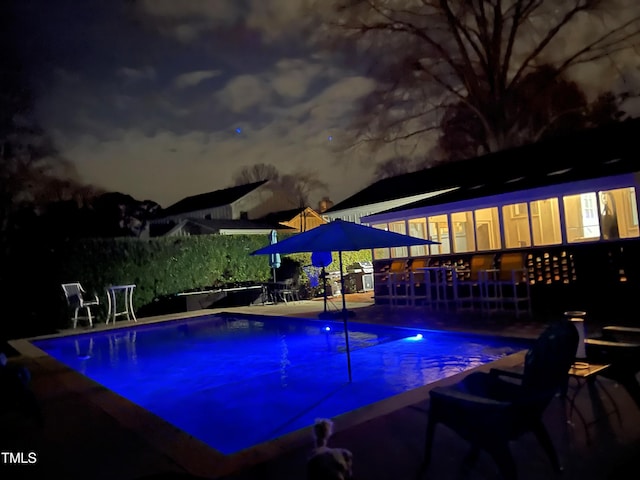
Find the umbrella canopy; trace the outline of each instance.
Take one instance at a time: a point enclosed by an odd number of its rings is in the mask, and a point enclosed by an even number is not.
[[[344,281],[342,259],[342,252],[369,249],[411,246],[440,243],[433,241],[396,233],[346,221],[335,220],[286,239],[282,241],[252,252],[251,255],[271,255],[276,253],[285,254],[321,251],[335,251],[339,253],[342,299],[343,309],[342,307],[349,375],[349,381],[352,380],[347,319],[346,300],[344,294]]]
[[[421,245],[439,243],[428,240],[396,233],[346,221],[335,220],[286,239],[274,245],[267,246],[252,253],[254,255],[279,253],[283,254],[322,251],[355,251],[367,249]]]
[[[272,253],[269,257],[269,264],[273,271],[273,281],[276,282],[276,269],[280,267],[281,263],[280,253]],[[269,235],[269,239],[270,245],[275,245],[278,241],[277,232],[276,230],[272,230]]]

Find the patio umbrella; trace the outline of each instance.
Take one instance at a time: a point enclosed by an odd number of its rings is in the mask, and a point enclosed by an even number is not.
[[[342,251],[355,251],[367,249],[399,247],[440,243],[433,241],[405,235],[350,222],[341,220],[335,220],[286,239],[282,241],[252,252],[251,255],[271,255],[275,253],[286,254],[320,251],[331,252],[338,252],[339,256],[340,274],[342,297],[342,309],[349,378],[350,383],[352,378],[347,319],[348,315],[344,290],[344,281],[342,255]]]
[[[280,253],[272,253],[269,257],[269,264],[272,269],[273,273],[273,282],[276,283],[276,269],[280,267],[281,263]],[[278,241],[277,234],[277,230],[272,230],[269,235],[270,245],[275,245]]]

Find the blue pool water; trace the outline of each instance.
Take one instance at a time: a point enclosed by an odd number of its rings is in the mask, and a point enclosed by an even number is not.
[[[349,384],[342,322],[292,318],[227,315],[223,314],[151,325],[35,341],[35,345],[63,363],[160,417],[225,454],[231,454],[310,425],[319,417],[332,417],[430,383],[527,348],[524,341],[372,325],[349,322],[349,331],[353,380]]]

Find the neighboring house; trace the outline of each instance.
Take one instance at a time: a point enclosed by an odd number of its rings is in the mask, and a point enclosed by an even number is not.
[[[237,234],[250,235],[256,234],[265,236],[275,229],[280,232],[293,233],[296,231],[276,224],[260,222],[240,219],[241,220],[209,220],[188,218],[173,222],[152,224],[149,233],[151,237],[164,236],[181,236],[204,235],[208,234],[231,235]]]
[[[200,218],[210,220],[231,220],[238,219],[255,220],[273,212],[289,209],[296,207],[296,203],[289,194],[270,181],[266,180],[187,197],[172,205],[161,212],[162,220],[180,220],[184,218]]]
[[[145,236],[172,235],[189,235],[211,233],[262,233],[267,227],[264,222],[255,224],[255,221],[271,213],[294,208],[296,203],[289,194],[268,180],[257,182],[187,197],[161,211],[158,218],[151,221]],[[236,222],[232,224],[228,221],[241,221],[245,223]],[[268,228],[272,230],[277,223]]]
[[[330,221],[337,219],[361,223],[361,218],[370,215],[419,201],[450,191],[456,187],[458,176],[448,174],[444,171],[442,175],[432,175],[436,171],[436,167],[380,180],[323,212],[321,216]],[[442,165],[439,169],[447,166]]]
[[[317,212],[309,207],[305,207],[271,213],[261,219],[261,220],[271,224],[277,224],[294,229],[297,232],[301,232],[309,230],[328,222]]]

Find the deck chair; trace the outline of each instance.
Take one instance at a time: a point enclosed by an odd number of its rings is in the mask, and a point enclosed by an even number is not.
[[[424,459],[418,474],[423,475],[431,461],[431,453],[436,426],[442,424],[450,428],[472,445],[472,458],[482,449],[492,456],[504,480],[517,479],[517,469],[509,447],[510,442],[529,432],[534,434],[549,458],[556,472],[562,469],[555,449],[542,419],[543,412],[556,394],[566,391],[569,369],[574,361],[578,340],[578,332],[572,323],[563,319],[549,326],[534,343],[526,354],[524,368],[521,373],[493,369],[488,372],[472,373],[456,384],[446,387],[437,387],[431,390]]]
[[[72,318],[73,328],[77,328],[77,323],[79,319],[87,319],[89,326],[93,326],[92,320],[91,307],[99,306],[99,300],[97,296],[89,297],[85,296],[86,292],[85,291],[79,282],[61,284],[68,306],[74,310],[74,313]],[[79,312],[84,309],[86,312],[86,316],[78,316]]]

